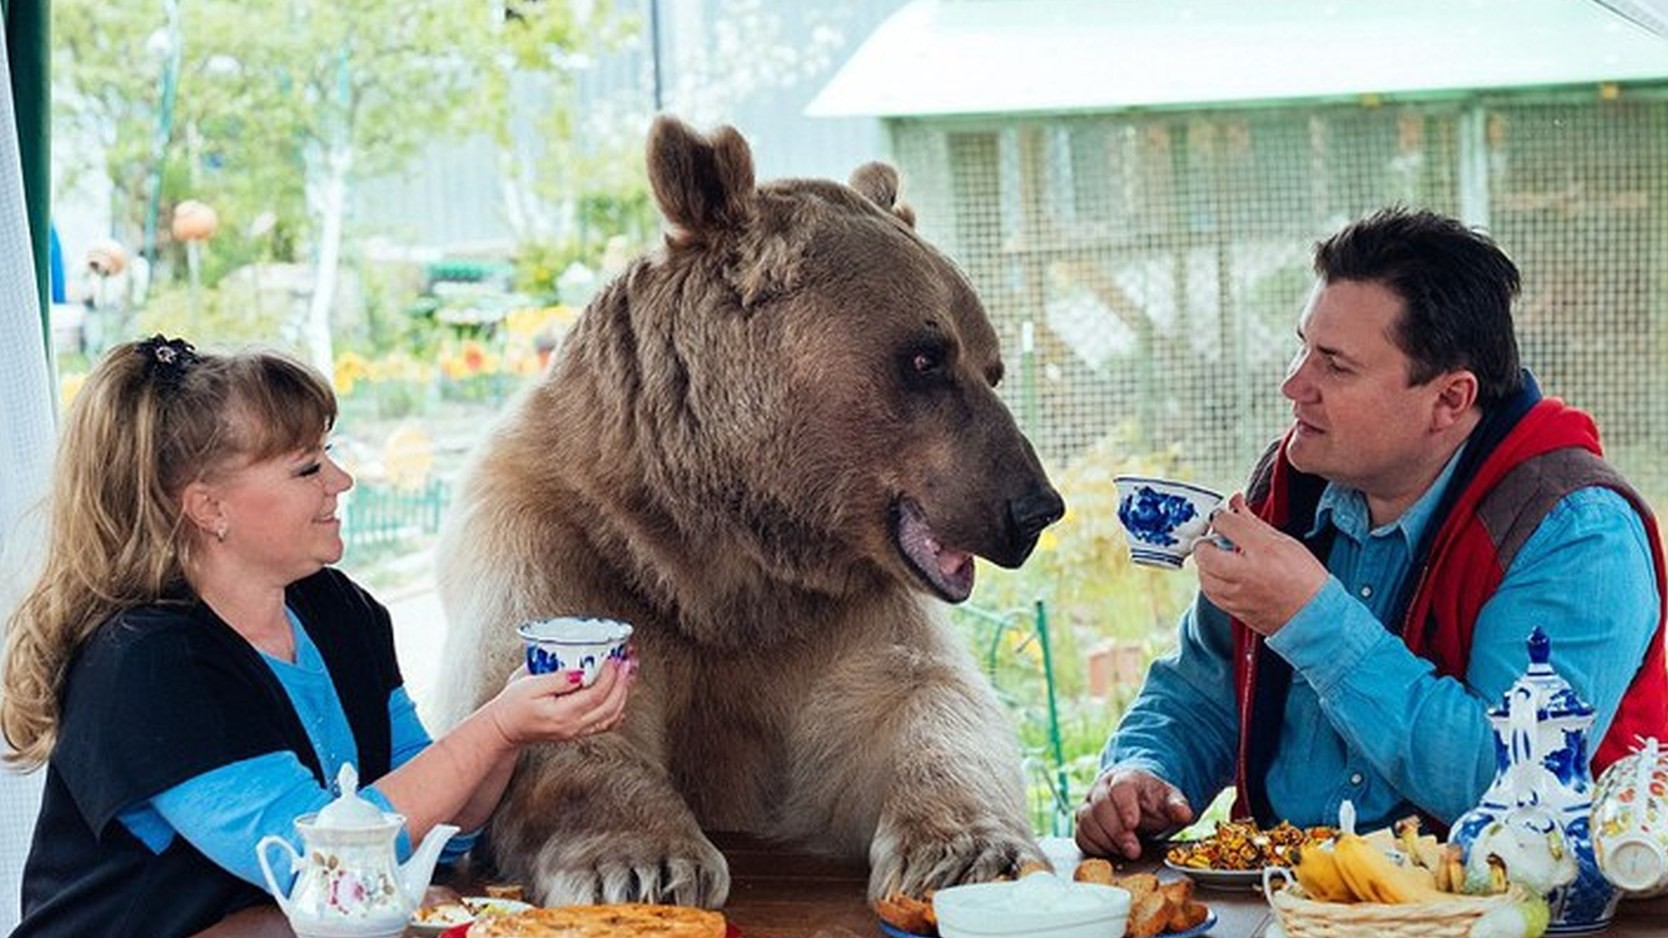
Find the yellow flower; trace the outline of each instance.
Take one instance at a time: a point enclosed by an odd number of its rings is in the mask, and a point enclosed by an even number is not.
[[[359,354],[349,351],[336,356],[333,378],[333,384],[337,394],[345,396],[352,393],[357,382],[366,378],[369,373],[368,362]]]

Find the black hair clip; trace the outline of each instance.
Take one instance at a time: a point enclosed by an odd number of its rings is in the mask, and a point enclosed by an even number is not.
[[[137,350],[145,362],[147,376],[162,388],[171,391],[179,387],[189,366],[201,360],[193,346],[183,339],[168,339],[158,334],[138,343]]]

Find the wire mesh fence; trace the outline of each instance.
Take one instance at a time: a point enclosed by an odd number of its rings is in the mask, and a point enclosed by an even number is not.
[[[1657,457],[1668,443],[1668,297],[1668,88],[1605,88],[1592,92],[1535,92],[1388,102],[1369,99],[1213,110],[894,121],[891,141],[924,235],[957,259],[977,286],[1019,368],[1004,392],[1041,452],[1058,466],[1114,435],[1134,447],[1175,448],[1190,477],[1231,490],[1289,417],[1277,387],[1296,345],[1295,320],[1312,282],[1311,246],[1347,221],[1392,203],[1435,209],[1485,227],[1523,269],[1524,289],[1516,314],[1523,357],[1547,391],[1595,413],[1614,461],[1657,506],[1668,504],[1668,462]]]

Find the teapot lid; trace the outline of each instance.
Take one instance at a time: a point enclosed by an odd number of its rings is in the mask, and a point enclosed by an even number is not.
[[[337,781],[341,795],[318,811],[314,825],[323,828],[365,828],[381,826],[386,823],[386,818],[378,806],[358,794],[358,774],[352,762],[344,762],[339,770]]]
[[[1503,717],[1508,715],[1512,696],[1521,693],[1538,702],[1537,719],[1544,720],[1570,718],[1592,718],[1595,710],[1579,697],[1574,690],[1549,664],[1551,641],[1537,625],[1527,639],[1530,666],[1508,690],[1499,704],[1490,710],[1490,716]]]

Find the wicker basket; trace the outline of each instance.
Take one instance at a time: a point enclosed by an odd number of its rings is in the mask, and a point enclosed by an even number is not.
[[[1487,911],[1524,901],[1525,895],[1515,884],[1508,892],[1490,896],[1455,895],[1452,899],[1435,902],[1401,904],[1321,902],[1307,898],[1299,885],[1282,868],[1269,868],[1265,871],[1263,887],[1266,896],[1288,938],[1467,938],[1474,923]],[[1275,879],[1285,880],[1283,889],[1276,885]]]

